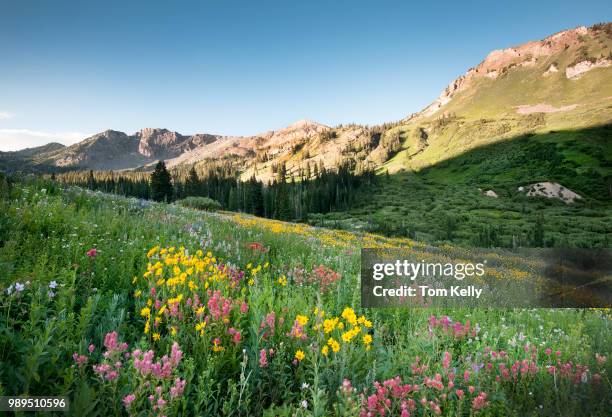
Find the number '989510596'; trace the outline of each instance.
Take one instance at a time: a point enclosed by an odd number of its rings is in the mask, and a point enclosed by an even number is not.
[[[0,411],[67,411],[69,406],[69,402],[67,397],[59,396],[20,396],[16,397],[10,396],[0,396]]]

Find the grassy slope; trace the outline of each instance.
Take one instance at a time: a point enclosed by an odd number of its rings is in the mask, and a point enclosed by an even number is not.
[[[607,56],[612,48],[612,39],[602,31],[595,36],[586,36],[580,44],[548,57],[539,57],[534,66],[510,68],[494,79],[480,78],[466,90],[455,95],[450,102],[436,113],[428,117],[417,117],[396,128],[404,133],[406,140],[404,147],[409,152],[401,152],[383,166],[392,172],[401,169],[418,169],[458,155],[476,147],[519,136],[527,132],[544,133],[553,130],[571,130],[606,124],[612,122],[612,68],[600,68],[589,71],[577,79],[566,79],[565,68],[574,63],[581,53],[580,48],[586,48],[589,57],[598,58],[603,55]],[[577,105],[573,110],[544,114],[519,115],[516,108],[522,105],[534,105],[541,103],[548,104],[556,108]],[[415,157],[410,157],[418,147],[415,138],[421,128],[429,132],[428,147]],[[437,121],[443,113],[458,116],[441,128]],[[555,62],[559,71],[546,76],[542,75]]]
[[[597,128],[530,135],[479,148],[419,171],[401,173],[382,177],[377,186],[365,191],[357,206],[345,213],[332,213],[323,217],[323,223],[350,228],[360,226],[394,234],[401,234],[424,240],[449,240],[470,245],[511,246],[513,237],[519,245],[529,245],[537,216],[543,215],[548,244],[579,246],[605,246],[610,244],[612,217],[609,190],[612,169],[611,126]],[[516,191],[518,187],[541,181],[556,181],[585,196],[584,201],[569,205],[560,201],[541,198],[527,198]],[[485,242],[479,239],[488,229],[498,236],[498,241]],[[492,189],[499,195],[498,199],[485,196],[482,191]],[[314,222],[321,222],[321,216],[313,216]]]

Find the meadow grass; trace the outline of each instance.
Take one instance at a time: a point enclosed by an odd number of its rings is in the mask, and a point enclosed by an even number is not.
[[[14,183],[0,206],[0,395],[69,395],[71,415],[434,415],[526,416],[531,415],[606,415],[611,406],[610,355],[612,332],[609,312],[597,310],[397,309],[362,310],[359,306],[359,247],[405,247],[435,256],[466,257],[470,250],[450,245],[432,247],[412,240],[318,228],[229,213],[212,213],[90,192],[74,188],[63,190],[50,181]],[[517,260],[505,260],[509,269]]]

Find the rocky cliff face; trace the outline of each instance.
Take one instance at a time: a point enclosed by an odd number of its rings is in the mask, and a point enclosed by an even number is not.
[[[166,129],[145,128],[136,133],[134,136],[139,139],[138,152],[144,156],[151,158],[157,157],[161,159],[166,159],[180,154],[182,146],[189,138],[181,135],[176,132],[172,132]]]

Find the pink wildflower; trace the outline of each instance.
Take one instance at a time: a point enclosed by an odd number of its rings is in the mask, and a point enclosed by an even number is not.
[[[134,394],[129,394],[125,396],[122,401],[126,409],[130,407],[131,404],[135,399],[136,398]]]
[[[444,369],[448,369],[450,365],[452,358],[451,354],[447,351],[445,351],[442,363],[442,365]]]
[[[170,389],[170,394],[171,398],[175,398],[180,396],[183,394],[186,383],[186,381],[187,380],[181,379],[177,377],[175,380],[174,387],[173,385]]]
[[[267,354],[265,349],[261,349],[259,357],[259,363],[260,367],[266,367],[268,364],[267,358]]]

